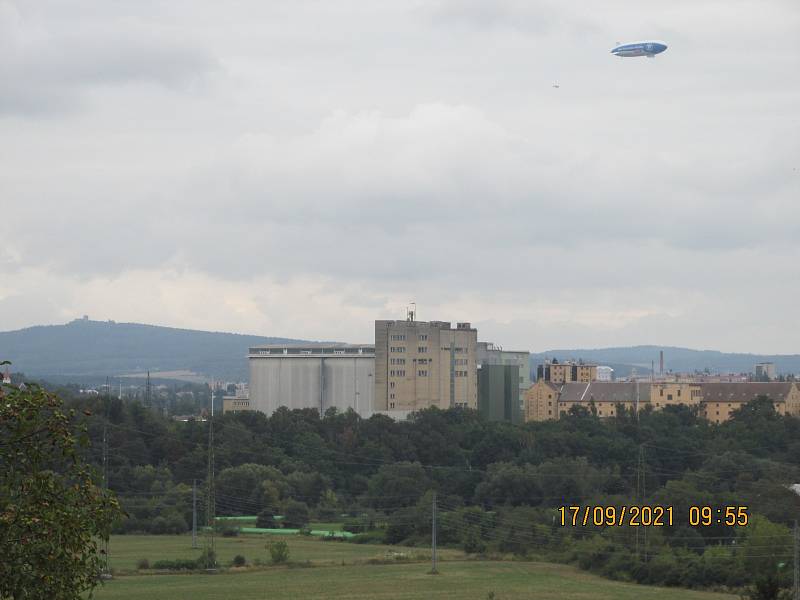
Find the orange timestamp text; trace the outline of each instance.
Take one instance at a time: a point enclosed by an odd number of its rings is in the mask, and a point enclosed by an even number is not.
[[[676,524],[676,515],[679,522],[695,527],[728,526],[747,526],[749,522],[748,506],[723,506],[719,507],[694,505],[690,506],[686,515],[677,515],[674,507],[667,505],[643,505],[597,506],[589,505],[585,506],[562,506],[558,508],[561,526],[628,527],[657,527],[672,526]]]

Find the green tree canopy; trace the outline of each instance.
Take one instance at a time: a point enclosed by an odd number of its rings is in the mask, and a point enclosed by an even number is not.
[[[64,411],[60,398],[34,385],[21,390],[4,384],[0,390],[0,534],[0,598],[9,598],[77,600],[97,585],[103,562],[98,542],[108,537],[113,521],[121,514],[116,499],[96,485],[92,471],[83,460],[81,450],[89,444],[84,429],[77,424],[72,411]]]

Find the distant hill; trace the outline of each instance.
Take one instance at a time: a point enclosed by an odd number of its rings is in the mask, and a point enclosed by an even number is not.
[[[739,353],[726,353],[710,350],[695,350],[677,347],[645,345],[646,346],[618,347],[595,349],[578,349],[552,350],[541,353],[531,354],[531,366],[541,363],[545,358],[556,358],[560,360],[579,359],[613,367],[617,376],[628,375],[634,366],[638,373],[650,373],[652,360],[657,371],[659,366],[659,351],[664,351],[665,371],[682,372],[702,371],[707,369],[713,373],[753,373],[755,364],[761,362],[774,362],[777,372],[800,374],[800,355],[766,355]]]
[[[39,326],[8,332],[0,332],[0,360],[11,360],[13,370],[30,376],[61,383],[101,382],[106,377],[137,374],[150,370],[152,378],[194,380],[211,378],[246,381],[248,377],[247,352],[250,346],[272,343],[303,342],[293,339],[190,330],[140,324],[76,320],[63,325]],[[613,367],[617,376],[626,376],[634,366],[642,374],[649,372],[652,360],[658,366],[659,351],[664,350],[665,369],[683,372],[701,371],[707,368],[712,372],[751,372],[757,362],[774,362],[779,373],[800,373],[800,355],[765,355],[724,353],[716,351],[654,346],[635,346],[597,349],[576,349],[554,350],[530,355],[532,369],[546,358],[581,359]]]
[[[66,382],[96,381],[102,378],[151,371],[151,376],[158,377],[158,372],[173,372],[190,371],[207,378],[246,381],[248,377],[247,353],[250,346],[262,344],[298,341],[290,339],[182,329],[140,324],[76,320],[63,325],[37,326],[9,332],[0,332],[0,360],[11,360],[13,371],[53,381]],[[191,378],[172,374],[166,376],[178,379]]]

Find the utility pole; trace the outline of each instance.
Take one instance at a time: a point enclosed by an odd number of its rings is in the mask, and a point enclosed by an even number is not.
[[[209,570],[215,567],[215,534],[214,530],[215,512],[215,494],[214,471],[214,429],[213,406],[213,391],[211,397],[211,410],[212,414],[209,418],[208,462],[207,487],[207,501],[206,505],[207,517],[207,530],[208,530],[205,547],[206,553],[206,566]]]
[[[793,596],[794,600],[800,600],[800,529],[798,529],[798,521],[794,520],[794,575]]]
[[[196,486],[197,480],[193,478],[192,497],[192,549],[198,549],[197,540],[197,488]]]
[[[110,390],[108,377],[107,376],[104,402],[105,406],[103,422],[102,445],[103,443],[102,452],[103,490],[107,493],[108,487],[108,446],[107,425],[109,416]],[[104,560],[104,573],[105,577],[110,577],[109,551],[109,538],[107,537],[103,540]]]
[[[433,492],[432,503],[432,565],[431,574],[438,574],[437,567],[437,503],[436,492]]]
[[[147,372],[145,392],[145,404],[146,408],[151,408],[151,386],[150,375],[149,370]]]

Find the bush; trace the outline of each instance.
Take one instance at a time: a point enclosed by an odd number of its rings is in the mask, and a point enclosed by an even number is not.
[[[212,550],[205,549],[199,558],[196,559],[195,564],[195,568],[202,569],[215,568],[217,564],[216,555],[214,551]]]
[[[283,522],[285,527],[292,528],[301,528],[309,522],[309,515],[308,506],[304,503],[291,500],[287,502],[285,513],[285,517]]]
[[[382,544],[384,541],[384,533],[380,530],[373,530],[364,533],[358,534],[348,539],[349,542],[359,544]]]
[[[270,553],[272,564],[280,564],[288,562],[289,558],[289,551],[288,544],[283,540],[272,543],[267,546]]]
[[[221,535],[223,537],[237,537],[240,532],[240,528],[225,521],[219,521],[214,524],[214,528],[217,534]]]
[[[149,560],[146,558],[142,558],[137,561],[137,569],[141,570],[145,570],[150,568]]]
[[[246,565],[246,560],[244,556],[242,555],[236,555],[233,560],[233,563],[232,563],[234,567],[242,567]]]
[[[272,509],[268,508],[264,508],[257,516],[256,523],[256,527],[261,528],[274,528],[276,524],[274,519],[275,515]]]
[[[159,570],[196,570],[199,566],[198,561],[190,559],[177,559],[173,560],[161,560],[157,561],[153,564],[153,568]]]

